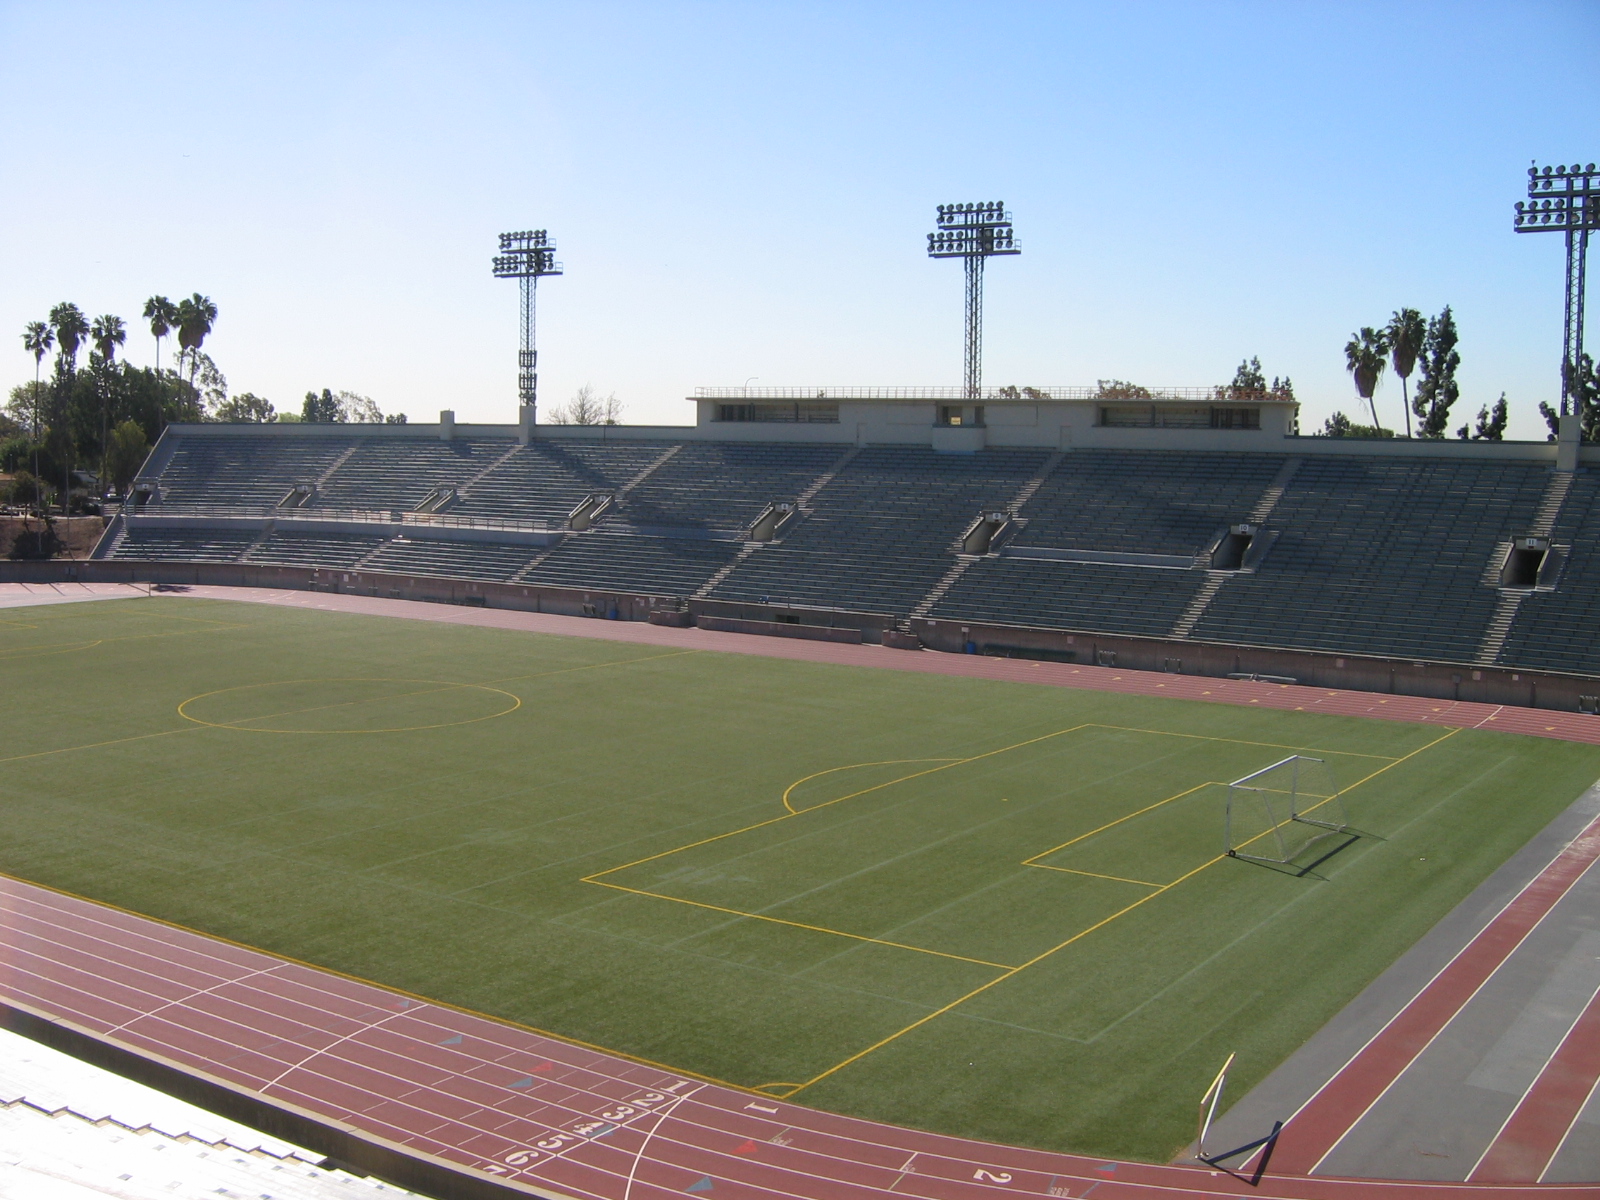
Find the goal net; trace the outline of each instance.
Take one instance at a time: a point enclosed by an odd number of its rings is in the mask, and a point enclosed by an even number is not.
[[[1293,755],[1230,783],[1227,788],[1224,833],[1225,851],[1229,856],[1270,863],[1287,864],[1302,858],[1315,843],[1348,830],[1344,804],[1325,761],[1304,755]]]

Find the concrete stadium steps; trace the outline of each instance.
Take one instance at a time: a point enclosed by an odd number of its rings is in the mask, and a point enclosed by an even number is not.
[[[1499,592],[1481,581],[1494,546],[1527,531],[1549,480],[1549,468],[1537,463],[1344,458],[1307,459],[1286,488],[1269,524],[1282,532],[1258,573],[1234,577],[1220,590],[1192,631],[1195,639],[1463,662],[1472,661],[1494,612]]]
[[[926,615],[935,620],[966,621],[1101,632],[1137,636],[1165,637],[1208,576],[1200,571],[1146,569],[1093,563],[1077,563],[1003,557],[974,563]]]
[[[362,561],[361,566],[372,571],[501,582],[508,581],[541,551],[540,547],[518,544],[477,541],[439,541],[398,537],[385,543]]]
[[[148,561],[181,561],[227,563],[236,562],[259,535],[259,530],[227,530],[195,527],[191,528],[132,526],[124,529],[106,558]]]
[[[327,477],[319,490],[318,507],[411,511],[439,486],[459,487],[515,445],[514,439],[458,439],[449,441],[403,440],[372,438],[359,441],[354,452]]]
[[[629,493],[607,521],[623,520],[639,526],[734,530],[748,528],[771,501],[793,500],[839,458],[839,446],[826,444],[773,445],[693,442],[684,444],[678,453]]]
[[[157,477],[163,503],[251,505],[276,505],[292,485],[316,480],[351,447],[353,439],[349,434],[333,433],[326,437],[262,440],[244,438],[179,438],[173,454]]]
[[[542,520],[553,525],[564,525],[568,514],[587,494],[618,491],[675,444],[667,441],[633,441],[574,443],[535,441],[521,448],[478,479],[449,513],[453,516],[495,517],[522,520]]]
[[[923,448],[871,447],[861,450],[813,500],[811,516],[783,541],[750,556],[711,592],[712,599],[784,603],[894,614],[908,614],[945,574],[951,564],[951,546],[975,514],[985,507],[1003,507],[1049,458],[1049,451],[983,450],[971,455],[942,455]]]
[[[388,539],[379,535],[301,534],[275,530],[270,536],[247,551],[241,561],[277,565],[306,566],[335,569],[348,569],[353,567],[365,556],[378,549]]]
[[[532,569],[523,574],[517,582],[564,587],[636,592],[659,596],[688,597],[743,550],[743,542],[631,535],[603,530],[570,537]]]
[[[1203,549],[1219,527],[1246,520],[1289,456],[1163,451],[1075,450],[1068,453],[1025,505],[1026,524],[1013,539],[1018,546],[1070,548],[1122,553],[1194,554]]]
[[[1600,524],[1600,474],[1588,470],[1576,472],[1552,530],[1552,543],[1567,548],[1556,592],[1533,592],[1523,598],[1498,659],[1501,664],[1566,672],[1600,674],[1600,548],[1594,532]]]

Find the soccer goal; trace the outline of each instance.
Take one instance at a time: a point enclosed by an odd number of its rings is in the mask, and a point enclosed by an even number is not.
[[[1315,841],[1349,831],[1343,801],[1324,760],[1302,755],[1293,755],[1230,783],[1227,788],[1223,846],[1228,856],[1276,864],[1289,864],[1301,856]]]

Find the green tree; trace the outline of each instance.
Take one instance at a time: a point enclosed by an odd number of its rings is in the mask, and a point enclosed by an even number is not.
[[[1508,423],[1508,407],[1506,395],[1503,391],[1492,410],[1487,406],[1481,407],[1476,419],[1475,428],[1469,432],[1469,426],[1463,425],[1457,432],[1457,437],[1462,440],[1474,440],[1501,441]]]
[[[1376,388],[1385,367],[1388,348],[1386,332],[1363,326],[1346,345],[1347,368],[1353,376],[1359,396],[1368,402],[1373,420],[1373,429],[1381,426],[1376,410],[1374,396]]]
[[[1412,436],[1410,403],[1408,381],[1424,344],[1427,326],[1419,311],[1411,308],[1401,308],[1393,314],[1385,330],[1394,371],[1402,380],[1404,413],[1408,438]]]
[[[36,370],[35,388],[33,394],[34,404],[30,434],[36,440],[40,435],[42,409],[40,371],[42,360],[54,346],[54,332],[46,322],[34,321],[28,323],[22,336],[26,350],[35,356]]]
[[[1394,432],[1384,428],[1353,423],[1341,410],[1326,419],[1322,432],[1313,436],[1336,438],[1394,438]]]
[[[314,391],[308,391],[305,396],[301,414],[301,421],[309,423],[343,423],[346,419],[338,401],[330,389],[324,388],[320,395]]]
[[[111,368],[117,348],[126,343],[126,326],[121,317],[105,314],[95,319],[91,327],[91,337],[99,357],[99,369],[96,373],[96,393],[100,403],[100,422],[99,437],[101,464],[100,474],[103,480],[105,473],[104,455],[107,436],[107,424],[108,404],[104,378]]]
[[[150,444],[142,427],[134,420],[126,420],[113,429],[110,435],[106,458],[106,469],[112,483],[119,495],[126,496],[127,490],[150,451]]]
[[[210,299],[196,292],[191,297],[179,302],[176,307],[176,329],[181,352],[187,352],[190,372],[190,384],[193,389],[199,365],[196,355],[214,326],[218,311],[216,306]]]
[[[154,295],[147,300],[143,310],[143,318],[148,321],[152,333],[156,341],[156,352],[155,369],[159,373],[160,367],[159,362],[162,339],[171,333],[178,321],[178,308],[167,298],[160,295]]]
[[[1564,364],[1563,377],[1567,392],[1574,398],[1576,414],[1580,417],[1580,440],[1600,443],[1600,374],[1592,357],[1585,353],[1575,371]],[[1542,400],[1538,407],[1549,428],[1549,440],[1555,440],[1558,433],[1558,412]]]
[[[272,402],[247,392],[221,402],[213,409],[212,419],[219,422],[234,423],[267,423],[276,420],[276,412]]]
[[[77,380],[76,358],[79,349],[91,334],[90,324],[76,304],[64,302],[53,307],[48,317],[56,336],[57,355],[51,400],[51,411],[47,418],[45,437],[50,454],[57,461],[62,484],[60,496],[64,502],[70,494],[70,471],[75,464],[76,448],[72,425],[72,409]]]
[[[1461,358],[1456,348],[1458,336],[1450,307],[1446,306],[1439,315],[1429,321],[1420,357],[1421,375],[1418,394],[1413,403],[1413,411],[1419,419],[1418,436],[1435,439],[1442,438],[1446,432],[1450,410],[1459,396],[1459,386],[1455,377]]]

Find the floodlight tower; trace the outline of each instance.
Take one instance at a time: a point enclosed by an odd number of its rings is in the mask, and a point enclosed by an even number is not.
[[[1582,367],[1586,256],[1589,231],[1600,228],[1600,176],[1594,163],[1529,168],[1528,201],[1516,203],[1515,232],[1564,232],[1566,236],[1566,267],[1561,416],[1579,411],[1577,372]]]
[[[934,258],[962,258],[965,262],[966,303],[965,314],[964,398],[981,400],[981,375],[984,262],[990,256],[1020,254],[1020,247],[1014,240],[1011,217],[1001,202],[940,205],[937,210],[937,231],[928,235],[928,255]]]
[[[520,285],[520,321],[519,392],[521,403],[531,409],[536,421],[537,357],[535,346],[535,290],[538,277],[563,275],[562,265],[554,260],[555,245],[544,230],[503,233],[499,237],[500,254],[493,258],[493,272],[496,278],[517,278]]]

